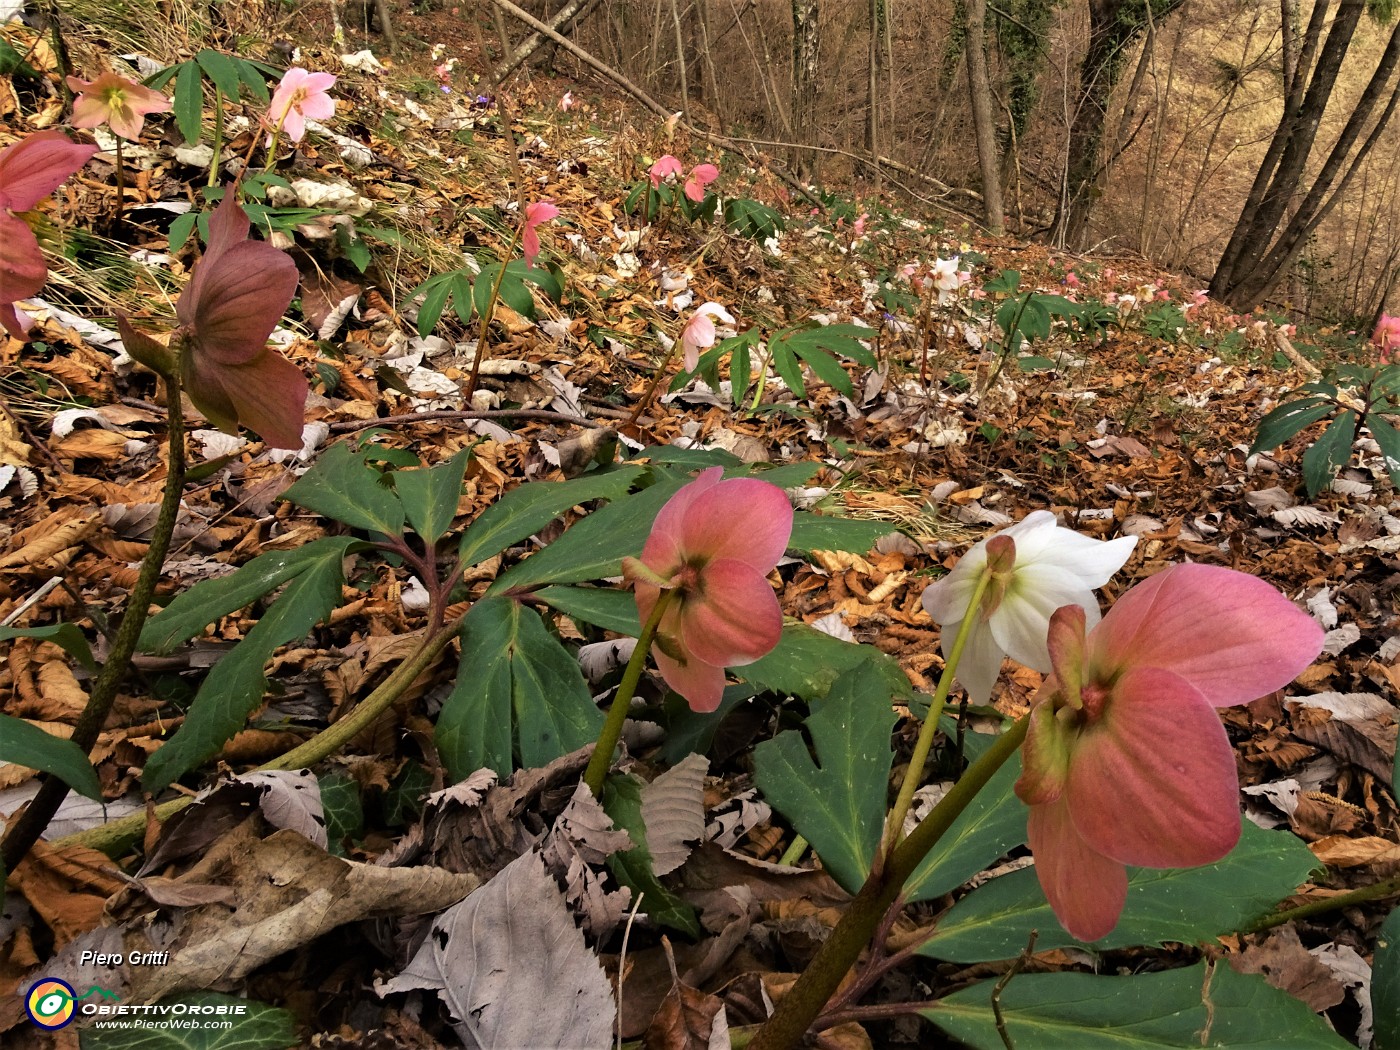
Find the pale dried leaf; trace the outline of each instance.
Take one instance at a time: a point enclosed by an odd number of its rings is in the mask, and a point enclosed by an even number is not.
[[[1322,653],[1333,657],[1360,640],[1361,634],[1359,626],[1354,623],[1349,623],[1327,632],[1324,638]]]
[[[335,858],[294,832],[278,831],[239,856],[230,871],[236,908],[217,903],[186,913],[167,967],[128,967],[134,998],[144,1002],[187,989],[228,989],[279,955],[305,945],[344,924],[369,918],[434,912],[462,899],[481,883],[475,876],[429,867],[387,868]]]
[[[310,841],[323,848],[327,847],[327,831],[319,784],[315,776],[308,770],[286,771],[251,771],[233,779],[258,787],[262,792],[259,804],[264,816],[274,827],[299,833]]]
[[[1278,510],[1271,513],[1270,517],[1279,524],[1286,526],[1321,527],[1338,525],[1340,519],[1336,515],[1327,513],[1314,506],[1302,505]]]
[[[690,755],[642,789],[641,812],[646,829],[647,845],[652,857],[654,874],[661,876],[673,871],[684,863],[693,848],[704,837],[705,823],[703,807],[704,780],[709,766],[708,759],[696,754]]]
[[[376,986],[380,995],[426,988],[438,992],[456,1020],[456,1032],[468,1047],[490,1050],[548,1047],[563,1050],[602,1050],[610,1046],[615,1011],[609,981],[576,926],[539,855],[530,851],[515,860],[482,888],[438,917],[416,956],[399,976]]]
[[[1295,502],[1292,494],[1277,485],[1269,488],[1243,493],[1244,499],[1254,508],[1262,514],[1267,514],[1293,506]]]
[[[1306,604],[1308,612],[1324,630],[1330,630],[1338,625],[1339,612],[1331,599],[1331,588],[1324,586],[1315,594],[1307,599]]]

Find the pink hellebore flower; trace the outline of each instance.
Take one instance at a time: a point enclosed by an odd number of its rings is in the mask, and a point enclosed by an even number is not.
[[[704,199],[705,188],[719,177],[719,171],[714,165],[706,163],[697,165],[693,168],[683,187],[683,191],[686,197],[692,201],[699,203]]]
[[[653,188],[659,188],[663,180],[679,178],[683,170],[681,162],[674,156],[667,153],[654,162],[649,171],[649,178]]]
[[[661,620],[652,654],[664,679],[698,712],[712,712],[721,704],[726,667],[749,664],[771,651],[782,635],[781,608],[766,578],[786,549],[794,516],[786,495],[773,484],[755,478],[722,479],[722,468],[713,466],[678,491],[659,512],[640,559],[644,574],[633,574],[638,612],[645,623],[660,597],[661,587],[644,578],[653,574],[669,581],[676,593]]]
[[[927,613],[941,625],[941,644],[945,657],[950,653],[981,576],[991,576],[955,674],[974,704],[986,703],[990,698],[1005,655],[1040,672],[1051,671],[1051,659],[1045,638],[1053,612],[1065,605],[1081,606],[1092,625],[1101,617],[1093,589],[1100,587],[1126,562],[1136,543],[1136,536],[1102,542],[1058,526],[1050,511],[1038,511],[969,549],[949,574],[926,588],[921,599]]]
[[[558,217],[562,213],[550,200],[540,200],[527,206],[525,214],[526,218],[522,238],[523,251],[527,267],[533,267],[535,259],[540,251],[540,243],[536,227],[542,223]]]
[[[1380,350],[1382,359],[1394,363],[1400,363],[1400,316],[1393,316],[1383,313],[1371,338],[1371,342]]]
[[[221,430],[235,434],[240,423],[257,433],[268,446],[300,450],[308,382],[299,369],[266,344],[269,335],[288,307],[299,281],[296,267],[290,256],[266,243],[249,239],[250,221],[230,189],[209,220],[209,245],[176,305],[182,387],[196,407]],[[124,344],[134,357],[157,368],[169,352],[156,341],[135,330],[124,315],[117,316]]]
[[[46,282],[47,270],[39,244],[29,225],[14,213],[29,211],[86,163],[97,150],[97,146],[76,144],[60,131],[50,130],[32,134],[0,152],[0,325],[17,339],[25,339],[28,325],[22,323],[13,306],[15,302],[37,294]]]
[[[1245,574],[1212,565],[1176,565],[1131,588],[1086,637],[1083,611],[1072,606],[1057,610],[1050,624],[1049,645],[1055,672],[1038,693],[1023,750],[1023,773],[1014,790],[1031,808],[1027,830],[1039,880],[1059,922],[1077,939],[1094,942],[1116,926],[1128,893],[1125,864],[1155,868],[1200,866],[1221,859],[1235,846],[1241,832],[1235,755],[1214,707],[1245,704],[1291,682],[1320,652],[1324,634],[1314,621],[1266,583]]]
[[[684,366],[688,371],[696,368],[701,350],[714,346],[717,334],[714,320],[718,319],[727,324],[736,324],[735,319],[721,304],[714,302],[706,302],[696,309],[682,331],[681,336]]]
[[[108,71],[91,83],[74,76],[67,77],[68,86],[77,94],[73,104],[72,127],[81,129],[92,128],[107,124],[115,134],[132,141],[139,139],[146,114],[168,112],[172,107],[171,101],[158,92]]]
[[[576,104],[573,98],[571,91],[566,91],[560,99],[558,103],[558,109],[563,112],[567,112],[574,108]]]
[[[272,97],[267,119],[274,129],[284,130],[291,142],[299,142],[304,135],[306,119],[326,120],[334,115],[336,101],[327,93],[337,80],[335,75],[321,72],[313,73],[294,66],[285,73]],[[273,141],[269,135],[268,145]]]

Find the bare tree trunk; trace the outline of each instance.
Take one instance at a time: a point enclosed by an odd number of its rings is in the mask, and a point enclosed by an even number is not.
[[[688,58],[685,46],[679,6],[679,0],[671,0],[671,10],[680,82],[681,110],[684,121],[691,122],[691,113],[688,74]]]
[[[1000,236],[1004,231],[1004,221],[1000,167],[997,151],[997,137],[992,104],[992,94],[987,67],[985,30],[986,0],[966,0],[966,41],[969,93],[981,173],[985,220],[992,235]]]
[[[1400,62],[1400,22],[1397,22],[1381,59],[1321,169],[1295,212],[1269,249],[1274,230],[1269,228],[1257,243],[1260,250],[1256,252],[1246,246],[1247,258],[1259,258],[1258,262],[1245,271],[1236,275],[1226,299],[1240,309],[1255,306],[1284,275],[1302,251],[1307,239],[1332,209],[1385,129],[1400,100],[1400,82],[1393,87],[1389,84]],[[1353,157],[1352,147],[1370,118],[1372,110],[1388,91],[1389,97],[1385,107]],[[1300,173],[1286,188],[1296,190],[1301,180]],[[1280,162],[1280,176],[1286,170]]]
[[[820,68],[820,0],[792,0],[793,38],[792,71],[792,127],[805,145],[810,139],[815,117],[818,76]],[[807,151],[797,150],[790,162],[800,174],[808,175],[816,163],[809,160]]]
[[[529,34],[493,71],[491,77],[493,83],[499,85],[523,63],[548,42],[548,37],[538,32]],[[571,31],[573,25],[597,7],[601,0],[570,0],[553,18],[548,24],[556,33],[565,34]]]
[[[1211,283],[1210,294],[1216,298],[1235,303],[1235,291],[1252,260],[1262,256],[1300,182],[1325,109],[1365,5],[1357,3],[1340,5],[1317,59],[1316,68],[1309,70],[1329,4],[1316,2],[1292,85],[1293,92],[1285,98],[1284,112]]]
[[[1082,245],[1087,234],[1089,218],[1097,198],[1104,125],[1112,92],[1119,79],[1126,50],[1154,18],[1160,20],[1182,5],[1186,0],[1089,0],[1090,38],[1081,66],[1076,102],[1071,119],[1067,154],[1066,191],[1055,224],[1058,242]]]

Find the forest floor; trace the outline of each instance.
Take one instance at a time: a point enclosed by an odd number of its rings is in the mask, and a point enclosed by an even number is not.
[[[191,423],[194,461],[215,463],[188,486],[159,601],[269,551],[292,551],[347,529],[280,497],[333,442],[372,437],[385,463],[441,464],[469,448],[458,528],[520,484],[560,478],[579,435],[601,424],[618,429],[626,458],[663,446],[723,450],[757,470],[810,463],[799,495],[822,513],[888,524],[890,534],[867,552],[822,551],[781,566],[775,578],[786,617],[887,653],[918,692],[931,692],[942,664],[937,627],[920,606],[922,589],[975,541],[1037,509],[1090,536],[1140,538],[1105,601],[1170,564],[1190,560],[1252,573],[1306,608],[1328,630],[1324,653],[1288,690],[1222,713],[1236,750],[1247,816],[1305,841],[1319,869],[1285,904],[1315,902],[1400,872],[1395,773],[1400,504],[1377,447],[1363,440],[1331,486],[1309,499],[1301,459],[1321,425],[1271,450],[1251,452],[1262,416],[1319,368],[1370,360],[1364,334],[1236,315],[1138,257],[1084,257],[1002,238],[861,186],[802,197],[769,168],[667,127],[612,89],[535,72],[515,78],[503,98],[477,91],[481,42],[444,13],[402,17],[400,60],[360,69],[302,38],[298,66],[337,73],[337,115],[276,161],[303,211],[277,220],[302,274],[299,317],[282,349],[313,381],[306,450],[284,454]],[[451,877],[496,875],[555,820],[587,756],[575,754],[447,801],[423,797],[452,785],[434,747],[430,714],[455,684],[458,662],[443,658],[341,756],[315,769],[336,808],[330,851],[309,848],[254,790],[216,792],[175,843],[155,825],[116,864],[91,849],[42,847],[11,877],[0,929],[0,1039],[7,1045],[78,1045],[72,1029],[45,1036],[24,1022],[22,989],[42,974],[105,987],[131,1001],[213,988],[286,1010],[303,1046],[456,1046],[448,1010],[423,992],[371,990],[406,968],[429,919],[407,914],[402,897],[453,899],[453,885],[356,882],[408,858]],[[154,375],[117,359],[114,309],[152,324],[195,255],[169,249],[170,202],[195,202],[205,180],[168,115],[125,155],[125,196],[117,200],[114,154],[104,151],[50,205],[50,276],[31,343],[0,342],[0,619],[23,628],[74,622],[97,648],[145,553],[165,477],[163,395]],[[719,997],[733,1027],[759,1022],[849,898],[754,790],[753,743],[797,722],[792,702],[767,692],[713,726],[702,790],[707,843],[665,882],[668,893],[706,916],[696,936],[620,911],[599,850],[570,870],[599,896],[583,925],[611,980],[621,971],[621,1038],[663,1047],[697,1046],[661,1015],[684,985],[702,1012]],[[350,578],[336,612],[268,665],[268,706],[176,789],[188,794],[283,754],[379,682],[426,622],[406,567],[379,561]],[[1379,902],[1220,942],[1214,951],[1303,1000],[1353,1043],[1363,1025],[1361,990],[1386,904]],[[182,718],[208,668],[259,621],[252,608],[169,655],[141,654],[93,755],[111,819],[142,810],[141,770]],[[729,365],[670,394],[668,347],[696,305],[722,303],[741,332],[820,323],[864,325],[873,367],[843,358],[849,391],[808,369],[800,391],[776,370],[734,386]],[[535,295],[536,318],[499,305],[479,400],[461,399],[476,332],[449,307],[424,336],[410,292],[471,254],[508,257],[517,220],[516,171],[529,201],[552,199],[562,218],[538,229],[563,295]],[[660,154],[719,165],[718,193],[771,207],[783,226],[739,234],[720,218],[690,222],[675,208],[646,224],[625,203]],[[3,711],[63,735],[85,703],[90,677],[54,642],[15,638],[0,676]],[[873,988],[869,1003],[944,994],[1010,965],[917,959]],[[1014,352],[997,354],[992,314],[1029,292],[1071,311]],[[139,935],[186,953],[180,966],[93,973],[77,960]],[[921,1045],[920,1022],[909,1017],[831,1029],[832,1047]],[[16,140],[49,105],[33,80],[9,74],[0,143]],[[193,958],[191,947],[228,944],[250,915],[276,930],[229,977],[226,958]],[[536,547],[519,543],[467,572],[459,611]],[[1202,957],[1197,948],[1113,952],[1105,973],[1174,966]],[[292,887],[321,889],[348,905],[337,922],[294,915]],[[919,286],[936,260],[957,258],[971,279],[942,302]],[[1024,714],[1042,676],[1016,669],[994,703],[1003,716]],[[906,943],[962,895],[960,890],[909,908],[893,932]],[[0,811],[11,813],[34,793],[33,771],[0,765]],[[49,834],[53,839],[101,823],[104,810],[74,796]],[[241,157],[253,146],[249,101],[229,108],[228,152]],[[630,738],[637,771],[649,778],[664,768],[658,731]],[[94,77],[104,60],[91,28],[69,40],[78,69]],[[1028,971],[1085,968],[1080,948],[1039,951]],[[614,638],[560,616],[552,627],[568,646]],[[906,763],[919,724],[901,705],[895,773]],[[653,681],[643,697],[658,708],[665,688]]]

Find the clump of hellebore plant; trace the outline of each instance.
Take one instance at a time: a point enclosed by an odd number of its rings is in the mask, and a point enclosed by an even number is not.
[[[649,650],[664,680],[697,712],[713,712],[720,704],[725,684],[725,667],[748,665],[773,650],[782,632],[782,611],[767,578],[786,548],[793,525],[792,507],[781,488],[753,477],[722,480],[723,468],[713,466],[676,492],[659,512],[640,558],[623,558],[624,575],[634,583],[636,601],[643,628],[584,778],[596,796],[599,792]]]
[[[1240,819],[1235,756],[1215,708],[1247,703],[1287,684],[1320,653],[1323,633],[1314,621],[1271,587],[1252,576],[1219,567],[1187,564],[1172,567],[1127,590],[1098,625],[1086,633],[1086,610],[1075,604],[1059,609],[1051,618],[1048,645],[1054,673],[1036,697],[1023,750],[1023,773],[1014,790],[1031,808],[1028,831],[1038,877],[1057,918],[1072,935],[1087,942],[1103,938],[1116,926],[1127,895],[1126,865],[1160,868],[1201,866],[1223,858],[1240,838]]]
[[[209,245],[175,307],[180,324],[173,334],[168,348],[133,328],[124,314],[117,318],[123,341],[131,355],[162,375],[179,374],[181,387],[198,409],[218,428],[236,434],[240,424],[256,432],[266,443],[277,448],[300,449],[305,403],[309,387],[303,372],[267,345],[268,337],[287,309],[299,281],[296,266],[287,255],[265,242],[249,240],[250,220],[230,191],[209,219]]]
[[[1052,669],[1046,641],[1051,615],[1063,605],[1081,606],[1091,627],[1100,620],[1099,606],[1091,591],[1102,586],[1127,561],[1136,543],[1136,536],[1101,542],[1056,525],[1053,513],[1038,510],[1017,523],[976,544],[958,562],[952,571],[926,589],[921,600],[928,614],[941,625],[941,647],[946,659],[980,586],[987,592],[971,613],[978,619],[971,625],[955,675],[974,704],[989,701],[1005,655],[1044,674]],[[1004,544],[1009,540],[1014,545],[989,565],[988,542]]]
[[[50,130],[32,134],[0,152],[0,325],[17,339],[26,340],[28,325],[22,322],[12,304],[38,293],[47,281],[47,269],[38,241],[28,224],[16,214],[29,211],[86,163],[97,150],[96,146],[75,143],[60,131]]]

